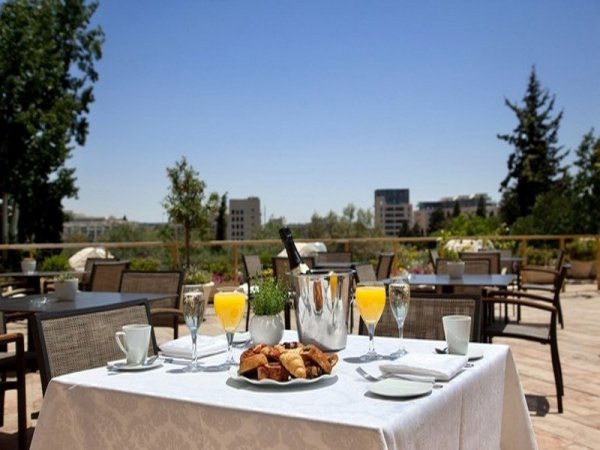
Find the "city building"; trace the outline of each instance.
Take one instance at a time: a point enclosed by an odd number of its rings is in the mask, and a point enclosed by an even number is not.
[[[227,222],[227,240],[248,240],[253,239],[261,227],[261,214],[260,199],[257,197],[250,197],[246,199],[229,199],[229,219]]]
[[[418,203],[418,208],[414,213],[414,223],[418,224],[421,229],[426,233],[429,227],[429,220],[432,213],[440,208],[444,212],[446,216],[451,216],[457,204],[461,214],[475,214],[482,200],[485,202],[485,209],[487,216],[496,214],[498,209],[497,203],[493,202],[487,194],[483,193],[477,193],[470,195],[460,195],[452,197],[444,197],[436,201],[426,201]]]
[[[409,199],[409,189],[377,189],[375,192],[375,227],[383,230],[386,236],[399,236],[402,229],[410,228],[412,224],[412,206]]]
[[[94,242],[101,241],[113,227],[121,224],[128,223],[126,219],[118,219],[114,217],[94,217],[73,213],[66,211],[67,215],[72,217],[72,219],[63,223],[63,240],[68,241],[77,238],[90,242]]]

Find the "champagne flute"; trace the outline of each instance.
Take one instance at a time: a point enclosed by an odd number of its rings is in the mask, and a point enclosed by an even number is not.
[[[238,365],[233,358],[232,345],[235,331],[239,324],[243,315],[245,309],[246,297],[243,291],[238,288],[234,289],[220,288],[214,297],[214,307],[215,313],[226,333],[228,350],[227,351],[227,360],[219,367],[225,370],[232,366]]]
[[[192,359],[188,367],[188,370],[193,372],[201,370],[197,360],[197,333],[203,318],[205,305],[202,291],[186,292],[183,297],[183,311],[185,322],[189,330],[192,341]]]
[[[406,354],[407,352],[403,345],[403,332],[404,324],[408,311],[410,300],[410,286],[408,276],[400,276],[402,277],[393,278],[389,286],[389,296],[390,306],[397,323],[399,334],[400,347],[397,351],[393,352],[390,356],[393,360]]]
[[[355,293],[356,303],[357,303],[360,315],[367,326],[369,338],[369,349],[367,353],[359,357],[359,362],[367,362],[381,359],[384,357],[375,351],[374,344],[374,333],[376,325],[380,318],[384,310],[386,297],[385,286],[381,283],[358,283]]]

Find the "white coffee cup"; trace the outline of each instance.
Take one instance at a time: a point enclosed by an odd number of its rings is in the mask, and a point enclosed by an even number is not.
[[[453,354],[466,355],[468,350],[469,339],[471,331],[471,317],[462,315],[450,315],[443,317],[443,326],[446,339],[448,354]]]
[[[145,362],[150,341],[151,331],[151,326],[147,324],[130,324],[122,327],[122,331],[117,331],[115,334],[116,341],[120,348],[126,356],[127,365],[140,365]],[[121,336],[122,337],[124,342],[122,342]]]

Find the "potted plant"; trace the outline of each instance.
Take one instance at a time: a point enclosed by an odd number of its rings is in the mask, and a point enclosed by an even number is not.
[[[450,278],[461,278],[464,274],[465,262],[461,261],[459,253],[446,242],[442,241],[439,246],[438,250],[439,258],[443,259],[447,261],[447,272]]]
[[[184,276],[184,280],[183,293],[187,292],[202,291],[205,299],[208,302],[214,290],[215,283],[213,282],[211,273],[196,266],[192,265],[186,269]]]
[[[281,315],[288,301],[288,292],[277,280],[271,277],[268,277],[257,281],[256,288],[251,303],[251,308],[254,315],[250,322],[249,329],[252,339],[256,343],[261,343],[272,345],[279,343],[283,336],[284,324]]]
[[[79,279],[76,277],[67,273],[65,273],[58,276],[54,278],[54,291],[56,296],[58,300],[73,301],[75,298],[78,289]]]
[[[571,267],[570,271],[573,278],[589,278],[595,276],[595,262],[597,255],[597,244],[595,239],[591,238],[582,238],[580,239],[576,239],[569,243],[566,247],[570,259]]]
[[[35,272],[36,268],[36,260],[32,257],[24,257],[21,261],[21,269],[23,273],[31,274]]]

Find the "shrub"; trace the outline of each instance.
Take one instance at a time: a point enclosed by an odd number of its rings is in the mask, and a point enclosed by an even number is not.
[[[156,271],[160,270],[161,264],[160,259],[147,257],[145,258],[132,258],[130,265],[130,270],[143,271]]]
[[[256,282],[256,287],[257,289],[251,303],[251,307],[255,315],[275,315],[280,313],[283,311],[288,300],[288,294],[285,288],[273,278],[265,278]]]
[[[44,259],[40,266],[40,271],[66,271],[70,270],[70,268],[67,256],[61,254],[53,255]]]
[[[573,241],[566,245],[567,250],[571,260],[588,261],[592,261],[596,259],[597,251],[597,244],[595,239],[587,238],[589,239],[577,239]]]

